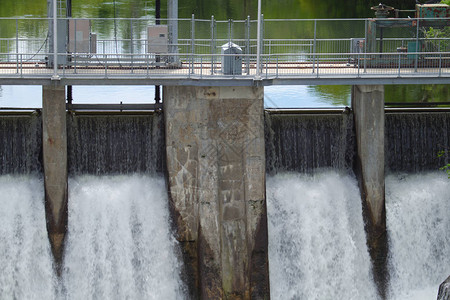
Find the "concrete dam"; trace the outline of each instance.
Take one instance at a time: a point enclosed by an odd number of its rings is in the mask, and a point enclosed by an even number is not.
[[[155,111],[90,112],[65,109],[64,88],[44,87],[44,109],[30,112],[3,112],[0,116],[0,175],[1,217],[4,225],[0,232],[1,252],[0,298],[55,299],[103,298],[160,299],[413,299],[436,298],[437,286],[449,275],[450,229],[449,183],[444,172],[437,170],[449,160],[436,154],[449,147],[450,111],[437,109],[410,110],[385,109],[380,87],[354,87],[353,107],[340,110],[264,110],[262,87],[177,87],[165,86],[163,108]]]

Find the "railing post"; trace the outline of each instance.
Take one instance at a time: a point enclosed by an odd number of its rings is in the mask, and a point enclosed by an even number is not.
[[[76,56],[77,50],[77,46],[76,48],[77,42],[77,19],[74,19],[74,39],[75,37],[74,46],[74,52],[76,54],[72,57],[74,57],[74,72],[76,75],[77,71],[77,54]]]
[[[439,75],[437,76],[441,77],[442,67],[442,53],[439,53]]]
[[[215,57],[214,55],[215,53],[215,25],[214,16],[211,16],[211,54],[211,75],[214,75]]]
[[[278,78],[278,76],[279,68],[278,70],[279,66],[278,62],[279,58],[277,54],[276,61],[276,78]]]
[[[195,45],[195,18],[194,14],[192,14],[191,19],[191,65],[191,71],[193,75],[194,73],[194,63]]]
[[[232,24],[232,19],[229,19],[228,22],[228,37],[229,47],[231,47],[231,45],[230,45],[232,40],[232,36],[231,38],[232,32],[231,34],[232,28],[231,30]]]
[[[18,20],[16,17],[16,60],[18,60],[19,44],[18,26]]]
[[[107,65],[108,55],[106,54],[104,54],[104,58],[105,70],[105,78],[107,78]]]
[[[131,66],[131,73],[133,73],[133,69],[134,55],[133,36],[133,21],[134,20],[130,19],[130,44]]]
[[[257,48],[256,67],[256,79],[260,79],[260,65],[261,45],[261,0],[258,0],[258,13],[257,32]]]
[[[250,73],[250,56],[251,52],[250,45],[250,16],[247,16],[246,25],[246,72],[248,76]]]
[[[414,64],[415,72],[417,72],[418,66],[418,59],[419,41],[419,24],[420,20],[418,19],[417,18],[416,29],[416,46],[415,53],[416,51],[415,58],[415,62]]]
[[[22,78],[23,76],[23,54],[20,54],[20,74]]]
[[[313,64],[312,73],[314,73],[314,71],[316,60],[316,41],[317,35],[316,37],[317,29],[316,31],[317,27],[317,20],[314,20],[314,33],[313,50]]]
[[[398,61],[398,77],[400,77],[401,71],[401,52],[399,52],[398,55],[399,56]]]
[[[367,65],[367,48],[368,30],[368,19],[365,19],[365,31],[364,48],[364,73],[368,72],[367,71],[366,67]]]
[[[58,80],[59,78],[58,74],[57,73],[57,63],[58,65],[57,55],[58,49],[57,51],[58,46],[57,39],[57,5],[56,0],[53,0],[53,55],[54,59],[53,64],[53,73],[52,80]]]

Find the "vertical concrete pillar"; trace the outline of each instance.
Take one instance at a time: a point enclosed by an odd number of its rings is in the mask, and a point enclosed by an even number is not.
[[[43,157],[45,188],[45,202],[47,226],[48,234],[55,261],[58,267],[62,259],[63,243],[66,231],[67,221],[67,143],[66,120],[65,90],[64,86],[51,86],[43,86],[43,108],[42,112],[43,132]]]
[[[164,86],[164,104],[168,177],[171,205],[178,231],[178,239],[183,246],[190,272],[194,279],[190,284],[193,288],[192,295],[203,299],[269,299],[266,204],[265,197],[265,161],[263,107],[263,89],[254,87],[186,87]]]
[[[384,130],[385,126],[384,105],[384,86],[380,85],[363,85],[352,87],[352,105],[354,113],[354,119],[356,135],[357,151],[358,156],[356,167],[356,173],[359,179],[363,205],[363,212],[365,220],[367,237],[367,242],[372,260],[375,280],[381,297],[385,299],[386,293],[387,274],[386,267],[387,246],[386,227],[385,194],[384,151]]]

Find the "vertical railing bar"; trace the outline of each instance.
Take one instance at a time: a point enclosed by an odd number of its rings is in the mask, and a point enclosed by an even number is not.
[[[247,52],[246,61],[246,71],[247,75],[250,75],[250,52],[251,54],[250,45],[250,16],[247,16],[246,41],[246,54]]]
[[[107,65],[108,61],[107,63],[108,59],[108,55],[107,54],[103,54],[104,56],[105,70],[105,78],[107,78]]]
[[[316,76],[318,79],[319,75],[319,58],[320,57],[316,56]]]
[[[57,39],[57,5],[56,0],[53,0],[53,26],[53,55],[54,59],[53,64],[53,78],[56,79],[58,78],[57,71],[57,61],[58,63],[57,56],[57,44],[58,46]]]
[[[134,20],[130,19],[130,43],[131,65],[130,64],[131,70],[131,74],[133,74],[134,56],[134,48],[133,41],[134,43],[133,34],[133,21]]]
[[[20,54],[20,74],[22,78],[23,76],[23,54]]]
[[[368,72],[367,71],[367,48],[368,30],[368,19],[365,19],[365,31],[364,48],[364,73]]]
[[[211,75],[214,75],[214,65],[215,57],[214,59],[215,47],[215,43],[214,26],[215,28],[214,19],[214,15],[212,15],[211,18]]]
[[[266,80],[268,77],[268,66],[269,60],[269,56],[270,55],[266,56]]]
[[[418,19],[417,18],[416,29],[416,46],[415,53],[416,51],[415,58],[415,72],[417,72],[418,66],[418,58],[419,42],[419,24],[420,20]]]
[[[357,71],[358,76],[357,76],[359,79],[360,75],[360,53],[358,52],[357,58],[358,72]]]
[[[442,67],[442,53],[439,53],[440,58],[439,59],[439,73],[438,77],[441,77]],[[440,51],[440,48],[439,49]]]
[[[398,77],[402,76],[400,75],[401,73],[401,52],[399,52],[398,55],[399,56],[398,61]]]
[[[278,67],[279,69],[279,64],[278,66],[279,61],[279,57],[277,54],[276,59],[276,78],[278,78],[279,71]]]
[[[314,20],[314,33],[313,50],[313,65],[312,72],[314,73],[315,64],[316,58],[316,32],[317,20]]]
[[[74,44],[74,73],[77,74],[77,54],[76,56],[77,50],[77,33],[76,35],[77,29],[77,19],[74,19],[74,35],[75,39]]]
[[[194,14],[192,14],[191,19],[191,69],[192,75],[194,72],[194,58],[195,48],[194,50],[195,44],[195,18]]]
[[[18,28],[18,20],[16,17],[16,59],[18,62],[19,43]],[[8,39],[8,43],[9,45],[9,41]],[[9,46],[8,44],[7,47]]]
[[[202,80],[202,75],[203,71],[202,73],[203,67],[203,56],[201,56],[200,59],[201,64],[200,67],[200,77]]]
[[[146,54],[146,76],[148,79],[149,75],[149,61],[150,57],[149,59],[149,54]]]

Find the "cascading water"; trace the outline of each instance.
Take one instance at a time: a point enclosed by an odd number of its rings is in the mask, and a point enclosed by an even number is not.
[[[56,278],[53,271],[51,251],[47,235],[45,216],[43,182],[36,177],[25,175],[18,176],[2,175],[0,179],[0,218],[1,222],[0,231],[0,299],[53,299],[55,295]]]
[[[180,277],[181,266],[176,257],[176,242],[170,231],[168,204],[164,181],[147,176],[139,175],[104,177],[86,176],[74,177],[69,182],[69,220],[62,278],[63,282],[62,298],[78,299],[182,299],[185,293]]]
[[[391,280],[390,287],[390,300],[411,300],[436,299],[439,284],[446,279],[450,272],[450,179],[442,172],[434,173],[407,175],[391,175],[386,178],[386,200],[387,222],[390,255],[389,256],[389,268]]]
[[[269,253],[271,292],[272,299],[373,299],[378,299],[371,271],[370,258],[367,249],[361,209],[360,193],[357,187],[356,180],[346,175],[341,175],[333,171],[318,173],[314,176],[298,174],[280,174],[267,179],[268,224],[269,228]]]

